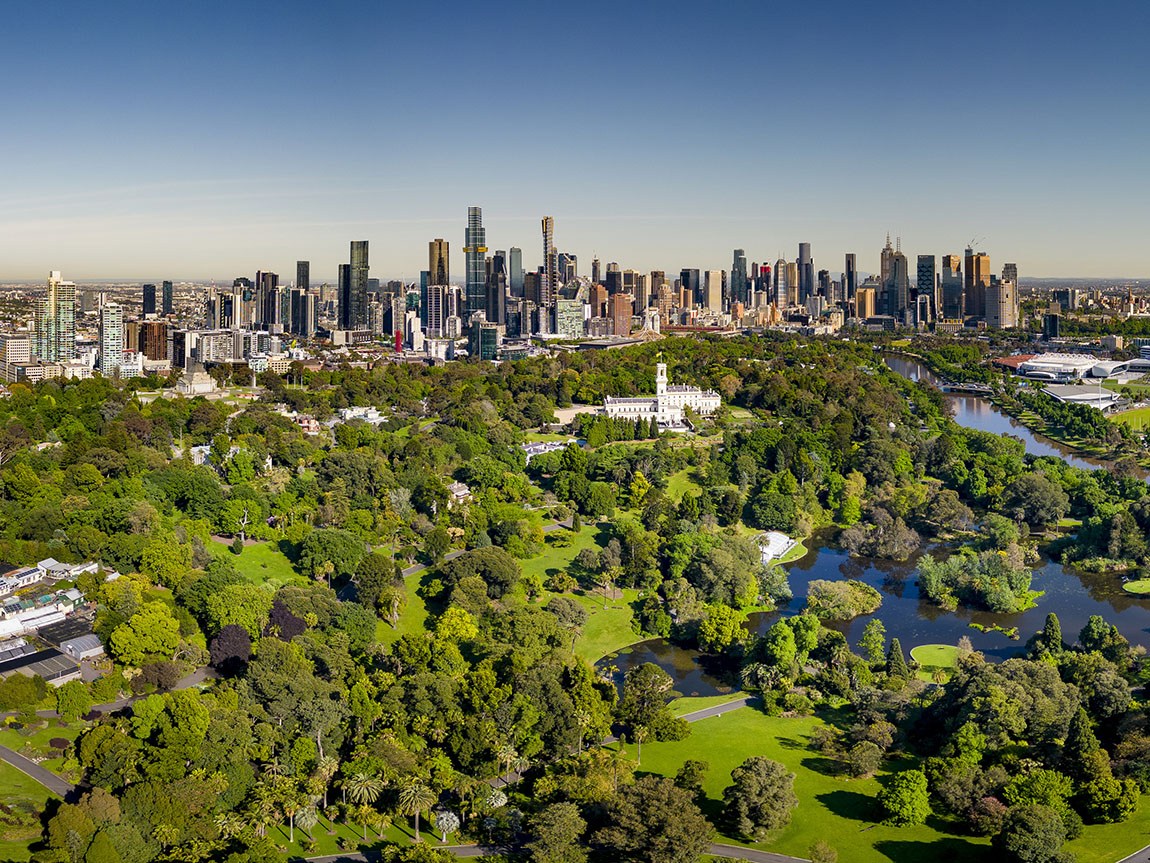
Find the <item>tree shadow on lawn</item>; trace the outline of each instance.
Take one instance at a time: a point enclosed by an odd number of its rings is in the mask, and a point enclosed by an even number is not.
[[[840,817],[852,820],[874,823],[880,821],[883,814],[876,800],[872,797],[862,793],[840,789],[822,794],[816,795],[815,799],[832,813]]]
[[[831,758],[819,756],[810,756],[812,757],[803,758],[800,763],[802,767],[825,776],[839,776],[843,775],[843,765],[838,761]]]
[[[988,851],[986,847],[973,845],[959,838],[947,837],[928,842],[884,840],[875,843],[874,848],[894,863],[921,863],[926,860],[935,863],[977,863],[988,858]]]

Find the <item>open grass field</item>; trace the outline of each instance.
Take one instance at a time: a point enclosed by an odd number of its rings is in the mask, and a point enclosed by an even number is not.
[[[209,545],[209,549],[214,556],[221,557],[228,556],[243,577],[254,584],[267,584],[274,588],[278,588],[288,584],[306,581],[304,577],[297,573],[287,556],[273,543],[260,543],[244,547],[240,555],[234,555],[226,544],[213,541]]]
[[[428,614],[426,602],[416,591],[422,580],[427,574],[427,568],[405,577],[407,601],[395,628],[381,619],[376,622],[376,637],[379,642],[386,645],[394,642],[406,634],[414,634],[424,631]]]
[[[1123,583],[1123,590],[1129,593],[1137,595],[1146,595],[1150,594],[1150,579],[1140,579],[1138,580],[1130,581]]]
[[[911,651],[911,657],[922,666],[918,669],[917,676],[921,679],[928,681],[933,681],[936,670],[941,670],[949,678],[950,673],[956,668],[959,652],[957,647],[941,644],[929,644],[915,647]]]
[[[609,599],[604,606],[602,595],[578,595],[574,597],[589,611],[588,620],[575,643],[575,653],[593,663],[603,657],[636,642],[641,638],[631,627],[632,613],[631,604],[638,598],[638,589],[624,589],[620,599]]]
[[[1110,415],[1110,419],[1116,422],[1126,425],[1135,430],[1145,430],[1150,427],[1150,407],[1141,407]]]
[[[62,773],[64,758],[60,757],[59,750],[54,750],[48,743],[55,738],[61,738],[73,741],[88,727],[88,723],[81,721],[66,723],[58,719],[42,719],[30,734],[26,733],[27,729],[19,732],[7,726],[0,726],[0,744],[38,762],[47,769]],[[54,701],[50,709],[55,707]]]
[[[710,765],[705,785],[708,796],[706,812],[714,818],[721,812],[722,789],[730,783],[730,771],[749,756],[761,755],[785,764],[796,775],[795,790],[800,802],[790,824],[754,847],[805,858],[812,843],[822,838],[837,850],[840,863],[907,863],[914,861],[946,860],[950,863],[977,863],[987,858],[989,840],[948,835],[945,822],[934,817],[924,825],[900,828],[881,824],[882,813],[876,801],[882,778],[850,779],[837,775],[836,763],[807,749],[809,735],[824,722],[818,718],[770,718],[751,707],[694,723],[690,737],[683,741],[643,745],[641,770],[672,776],[688,758],[708,761]],[[729,836],[719,840],[747,844]]]
[[[593,524],[584,524],[581,530],[573,535],[571,545],[563,547],[554,544],[554,534],[547,535],[543,553],[537,557],[521,561],[521,566],[524,576],[538,575],[546,582],[547,578],[557,572],[567,569],[579,552],[585,548],[603,548],[609,540],[610,536],[605,527]]]
[[[695,469],[691,467],[677,472],[668,477],[666,493],[668,498],[677,502],[688,492],[699,493],[702,487],[691,477]]]
[[[40,816],[50,799],[55,799],[51,792],[8,764],[0,762],[0,845],[0,861],[27,861],[30,857],[29,845],[41,836]]]

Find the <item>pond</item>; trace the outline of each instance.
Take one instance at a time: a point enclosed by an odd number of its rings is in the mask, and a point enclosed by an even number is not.
[[[795,598],[779,611],[752,614],[746,624],[751,631],[762,634],[778,617],[798,614],[804,606],[809,582],[818,579],[859,579],[881,592],[883,605],[875,614],[829,625],[842,632],[856,649],[863,629],[872,616],[883,620],[888,637],[898,637],[907,655],[914,646],[932,643],[954,644],[967,635],[976,649],[994,659],[1003,659],[1023,652],[1026,640],[1041,628],[1048,612],[1059,615],[1065,639],[1073,641],[1090,616],[1098,614],[1115,625],[1131,643],[1150,646],[1150,598],[1137,598],[1123,591],[1116,575],[1078,573],[1046,558],[1035,568],[1032,589],[1045,592],[1034,608],[1022,613],[1000,614],[962,609],[950,613],[920,597],[914,574],[915,560],[902,563],[856,558],[832,545],[833,531],[810,538],[807,555],[788,566],[789,582]],[[676,646],[664,639],[650,639],[600,661],[601,667],[614,666],[617,681],[629,669],[651,661],[672,675],[675,691],[685,696],[710,696],[730,690],[704,667],[705,658],[696,651]],[[1060,457],[1076,467],[1095,469],[1104,464],[1075,455],[1054,442],[1039,437],[986,400],[976,396],[947,395],[957,422],[967,427],[1019,437],[1032,455]],[[891,369],[913,380],[934,380],[929,371],[917,362],[900,357],[885,358]],[[1012,640],[1000,632],[980,632],[970,624],[1018,629],[1019,640]],[[919,552],[943,554],[946,548],[931,545]]]

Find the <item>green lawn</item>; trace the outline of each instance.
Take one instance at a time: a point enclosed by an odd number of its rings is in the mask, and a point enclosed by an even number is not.
[[[4,821],[19,820],[17,824],[0,823],[0,861],[27,861],[30,857],[29,845],[40,837],[41,831],[39,816],[44,810],[48,800],[55,798],[48,790],[6,763],[0,762],[0,802],[6,810]]]
[[[631,627],[632,611],[630,604],[636,600],[639,592],[635,589],[623,589],[621,598],[608,600],[605,605],[602,595],[577,595],[573,597],[587,609],[589,614],[587,622],[575,643],[575,653],[592,663],[642,639]]]
[[[58,756],[58,751],[49,747],[49,741],[56,737],[74,741],[89,725],[82,721],[61,725],[62,719],[42,719],[30,735],[25,730],[17,731],[6,725],[0,725],[0,745],[4,746],[40,762],[47,769],[57,772],[62,772],[64,759]],[[42,761],[39,756],[54,756]],[[56,708],[54,702],[49,709]]]
[[[1136,430],[1144,430],[1150,427],[1150,407],[1141,407],[1113,414],[1109,417],[1112,421],[1125,424]]]
[[[423,633],[428,615],[427,603],[416,591],[427,572],[426,567],[405,578],[407,601],[395,628],[381,619],[376,623],[376,639],[383,644],[391,644],[405,634]]]
[[[1141,595],[1150,594],[1150,579],[1138,579],[1140,580],[1129,581],[1123,584],[1124,591],[1132,594]]]
[[[525,434],[525,442],[529,443],[546,442],[563,442],[569,440],[575,436],[570,434],[529,432]]]
[[[933,818],[925,825],[901,828],[880,824],[881,813],[875,799],[881,785],[877,779],[847,779],[836,775],[834,762],[806,748],[810,733],[823,722],[817,718],[771,718],[750,707],[692,724],[692,734],[685,741],[644,744],[641,770],[672,776],[687,758],[706,760],[710,765],[706,782],[708,815],[715,816],[720,812],[722,789],[730,783],[730,771],[749,756],[760,755],[785,763],[796,775],[795,790],[800,802],[789,825],[756,847],[805,858],[812,843],[822,838],[838,851],[839,863],[890,863],[894,861],[946,860],[950,863],[980,863],[987,856],[988,839],[947,835],[945,821]],[[728,836],[719,840],[745,844]]]
[[[287,556],[273,543],[261,543],[245,547],[240,555],[234,555],[228,545],[213,541],[209,546],[211,553],[218,557],[228,557],[242,576],[252,583],[267,584],[276,589],[290,583],[303,582],[307,580],[295,570]]]
[[[688,492],[697,493],[701,492],[701,487],[691,476],[695,469],[688,468],[672,474],[668,478],[666,492],[668,499],[678,501]]]
[[[585,548],[602,548],[609,540],[609,535],[605,528],[594,524],[584,524],[581,530],[572,536],[572,541],[569,546],[563,547],[553,544],[554,533],[545,535],[545,547],[543,553],[537,557],[521,561],[521,567],[524,576],[538,575],[545,583],[549,576],[559,571],[567,569],[581,550]]]
[[[957,666],[959,652],[957,647],[943,644],[929,644],[915,647],[911,651],[911,657],[921,666],[917,673],[918,678],[928,681],[934,681],[934,672],[940,668],[948,678],[950,674]]]
[[[744,697],[747,693],[741,692],[734,692],[716,696],[690,696],[678,698],[671,702],[670,707],[672,713],[678,717],[692,712],[727,703]]]

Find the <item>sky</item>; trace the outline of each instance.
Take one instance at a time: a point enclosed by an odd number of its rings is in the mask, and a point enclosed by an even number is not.
[[[540,217],[554,215],[556,246],[578,255],[581,274],[594,256],[640,270],[726,269],[737,247],[753,262],[796,257],[798,242],[811,242],[816,267],[840,271],[844,252],[857,252],[860,271],[875,270],[888,231],[908,255],[960,253],[970,241],[990,255],[993,268],[1015,260],[1022,276],[1148,277],[1146,247],[1150,226],[1150,3],[1045,3],[648,2],[508,3],[298,2],[94,3],[22,4],[5,16],[0,65],[5,94],[0,117],[0,281],[43,280],[51,269],[82,279],[227,279],[265,269],[292,279],[296,259],[310,259],[313,281],[333,280],[353,238],[370,240],[372,276],[417,278],[433,237],[450,241],[452,275],[461,280],[467,206],[482,206],[490,250],[521,246],[528,269],[542,263]]]

